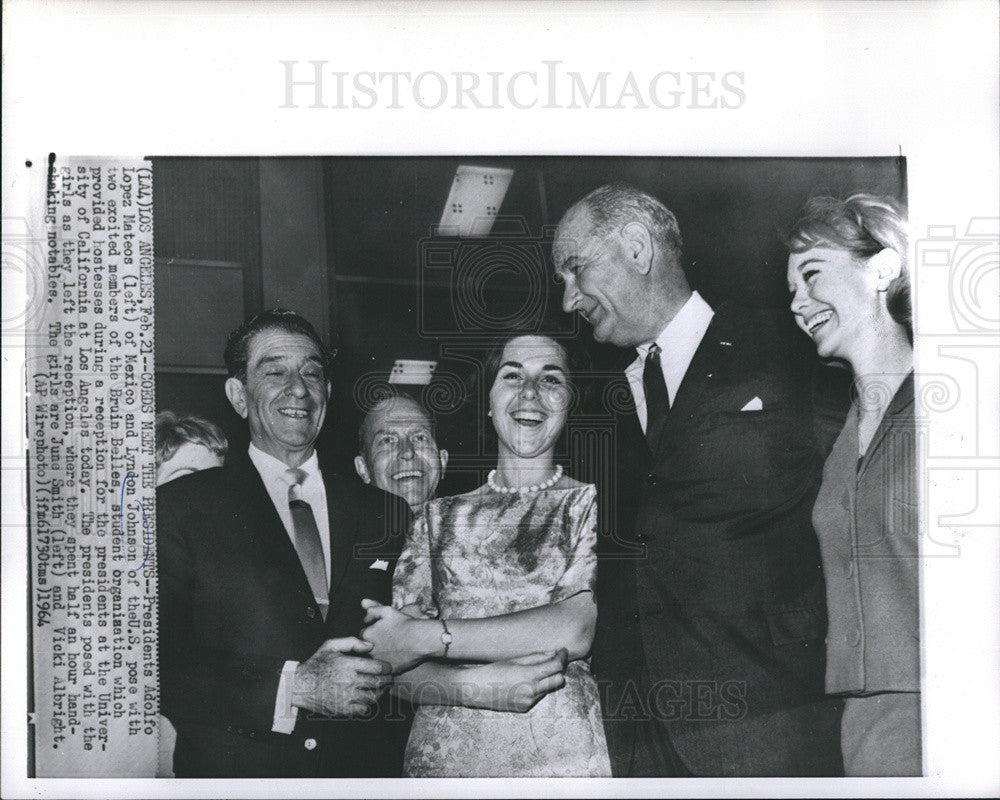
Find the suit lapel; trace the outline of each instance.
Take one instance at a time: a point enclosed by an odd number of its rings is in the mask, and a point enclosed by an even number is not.
[[[727,384],[726,378],[738,344],[733,337],[726,320],[724,307],[716,311],[690,363],[679,388],[668,418],[668,423],[681,424],[719,394],[719,387]]]
[[[335,474],[323,471],[323,477],[326,490],[330,537],[331,560],[330,571],[330,594],[332,599],[342,582],[353,558],[353,545],[355,541],[358,521],[351,511],[350,504],[346,502],[340,481]]]
[[[288,577],[287,590],[301,596],[304,602],[313,603],[313,596],[308,581],[291,540],[256,468],[245,454],[234,454],[229,456],[225,467],[233,495],[239,498],[240,523],[246,535],[259,554],[264,569],[276,569]]]
[[[736,344],[728,333],[725,317],[716,312],[689,365],[656,441],[650,445],[647,441],[635,412],[628,414],[625,433],[630,441],[641,442],[641,449],[655,460],[668,436],[670,430],[680,425],[702,406],[706,399],[713,396],[715,386],[725,384],[719,380],[731,359]],[[631,393],[631,388],[625,378],[625,389]]]
[[[637,457],[648,460],[649,449],[645,436],[638,418],[631,386],[627,376],[623,372],[610,379],[606,397],[615,399],[609,401],[606,407],[614,416],[617,428],[616,435],[620,446],[624,447],[627,455],[622,454],[619,458],[626,458],[630,461]],[[617,402],[619,397],[625,402]]]
[[[882,441],[892,427],[896,416],[910,408],[912,413],[912,408],[914,404],[914,395],[913,376],[912,371],[903,381],[886,410],[872,439],[869,443],[857,473],[858,482],[864,473]],[[854,409],[850,413],[856,413]]]

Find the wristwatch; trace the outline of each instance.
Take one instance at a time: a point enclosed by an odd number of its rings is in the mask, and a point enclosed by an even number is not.
[[[443,618],[439,618],[443,628],[440,638],[441,642],[444,646],[444,653],[442,657],[447,658],[449,647],[453,640],[453,636],[448,629],[445,621]]]

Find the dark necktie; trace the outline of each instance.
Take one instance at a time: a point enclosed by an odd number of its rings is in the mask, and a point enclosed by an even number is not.
[[[327,583],[326,565],[319,532],[311,506],[301,498],[301,486],[307,475],[302,469],[288,469],[285,474],[285,480],[289,484],[288,499],[294,530],[294,545],[316,601],[319,606],[324,621],[326,620],[329,602],[329,591]]]
[[[643,385],[645,400],[647,420],[646,431],[646,440],[651,452],[655,452],[657,442],[664,425],[669,408],[669,394],[666,386],[660,361],[660,347],[654,343],[649,349],[645,361],[643,373]]]

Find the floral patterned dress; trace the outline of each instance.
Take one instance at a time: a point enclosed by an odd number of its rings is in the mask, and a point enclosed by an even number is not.
[[[583,591],[594,591],[596,576],[596,490],[592,484],[566,489],[551,489],[521,495],[477,492],[430,501],[417,518],[394,574],[394,605],[398,608],[415,603],[428,613],[445,618],[478,618],[499,615],[557,602]],[[543,697],[529,712],[519,713],[434,705],[418,706],[406,751],[404,774],[415,777],[556,776],[607,776],[611,774],[596,684],[586,661],[578,660],[567,666],[565,686]]]

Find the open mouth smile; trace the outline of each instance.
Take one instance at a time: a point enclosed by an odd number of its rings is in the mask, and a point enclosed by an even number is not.
[[[511,417],[519,426],[531,429],[536,428],[542,425],[548,416],[540,412],[530,411],[516,411],[511,413]]]
[[[279,408],[278,413],[286,417],[293,419],[305,419],[309,417],[309,412],[305,409],[290,407]]]
[[[814,337],[821,327],[833,317],[833,311],[829,310],[824,310],[803,321],[810,335]]]
[[[424,475],[423,471],[419,470],[405,470],[393,474],[391,478],[396,481],[400,481],[410,479],[422,479]]]

